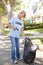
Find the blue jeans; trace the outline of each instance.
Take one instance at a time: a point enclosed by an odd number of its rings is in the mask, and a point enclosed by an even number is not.
[[[10,38],[12,46],[11,52],[12,60],[14,61],[18,59],[20,59],[20,55],[19,46],[19,38],[11,37],[10,35]]]

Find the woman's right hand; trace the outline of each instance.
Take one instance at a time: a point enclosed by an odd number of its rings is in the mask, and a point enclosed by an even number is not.
[[[13,27],[13,30],[17,30],[17,28],[15,27]]]

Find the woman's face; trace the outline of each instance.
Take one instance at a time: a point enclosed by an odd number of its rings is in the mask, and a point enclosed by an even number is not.
[[[19,13],[19,18],[24,18],[24,13]]]

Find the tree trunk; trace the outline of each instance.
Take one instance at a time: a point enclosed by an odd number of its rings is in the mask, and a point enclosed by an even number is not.
[[[1,35],[2,25],[2,20],[1,22],[2,15],[2,11],[0,14],[0,33]]]
[[[5,10],[7,11],[7,16],[9,21],[13,15],[13,9],[14,11],[15,3],[18,1],[16,0],[9,0],[6,4],[6,1],[4,0],[1,1],[3,2],[5,6]]]

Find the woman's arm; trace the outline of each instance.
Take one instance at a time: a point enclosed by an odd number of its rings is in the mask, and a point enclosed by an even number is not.
[[[25,28],[21,28],[21,32],[22,36],[25,36],[24,29]]]
[[[10,22],[8,22],[7,25],[8,27],[14,29],[12,30],[17,30],[17,28],[13,26],[12,26]]]

